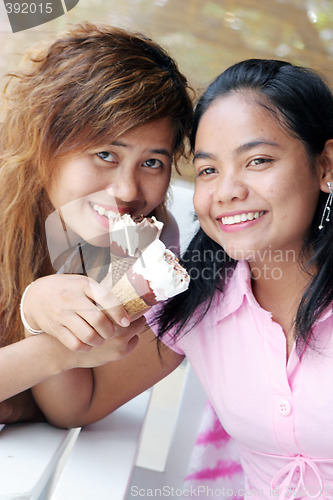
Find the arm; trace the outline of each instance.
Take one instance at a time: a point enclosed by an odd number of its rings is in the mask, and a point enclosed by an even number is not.
[[[94,306],[94,310],[86,310],[84,305],[83,316],[87,315],[99,330],[100,334],[96,332],[81,316],[76,318],[74,314],[74,325],[76,320],[86,328],[80,328],[91,344],[84,344],[78,339],[62,324],[59,328],[59,337],[63,336],[72,349],[67,349],[64,343],[59,342],[55,337],[45,334],[30,336],[25,339],[10,345],[0,348],[0,422],[5,423],[24,420],[35,420],[43,417],[33,400],[31,393],[28,389],[50,377],[59,375],[74,368],[81,367],[92,367],[104,364],[111,360],[118,359],[123,356],[133,348],[137,342],[137,333],[142,330],[145,323],[144,318],[134,323],[121,336],[121,341],[114,341],[111,345],[107,344],[103,350],[94,349],[94,345],[100,345],[105,339],[99,335],[101,334],[105,337],[113,337],[117,327],[88,299],[88,305]],[[52,289],[59,291],[53,279],[50,285],[47,280],[42,282],[42,295],[45,300],[49,300],[53,303],[55,297],[51,293]],[[67,299],[68,286],[64,288],[61,280],[62,298],[65,302],[64,311],[69,317],[69,324],[73,319],[73,315]],[[54,328],[57,329],[58,324],[56,314],[52,314],[52,320],[55,324]],[[76,281],[75,277],[71,277],[68,283],[83,284],[80,280]],[[79,357],[80,350],[89,352],[86,357]],[[38,297],[34,304],[37,310],[41,309]],[[115,311],[120,311],[120,316],[124,316],[122,310],[116,306]],[[54,301],[55,310],[60,306]],[[102,291],[98,290],[97,295]],[[45,282],[47,286],[44,290]]]
[[[154,384],[173,370],[184,358],[166,347],[159,356],[154,333],[147,329],[138,336],[145,324],[145,317],[140,318],[126,327],[121,327],[122,320],[128,319],[127,313],[107,288],[82,276],[54,275],[37,280],[28,292],[24,306],[24,311],[31,326],[36,329],[40,328],[56,337],[70,348],[76,350],[76,365],[87,369],[76,369],[63,372],[43,382],[33,389],[35,399],[48,420],[55,425],[65,427],[82,426],[102,418],[130,399]],[[104,313],[113,318],[113,324]]]
[[[103,347],[90,347],[87,352],[75,351],[70,350],[55,338],[45,333],[36,336],[32,336],[10,345],[0,348],[0,402],[26,390],[50,377],[60,376],[69,370],[99,366],[113,360],[120,359],[134,348],[138,340],[137,334],[141,331],[145,324],[145,318],[140,318],[125,329],[118,327],[112,341],[106,341]]]
[[[71,366],[70,360],[66,358],[67,351],[61,344],[51,337],[44,335],[23,340],[0,349],[0,423],[10,423],[20,421],[31,421],[42,420],[43,416],[33,399],[31,391],[27,389],[46,378],[57,374]]]
[[[49,379],[33,388],[34,397],[48,420],[54,425],[62,427],[73,427],[86,425],[104,417],[126,402],[156,383],[176,368],[184,358],[167,347],[161,345],[161,354],[158,353],[155,336],[152,331],[147,329],[139,335],[139,342],[131,352],[123,358],[93,369],[73,370]],[[89,356],[89,353],[80,353],[82,357]],[[96,349],[103,349],[102,345]]]
[[[46,378],[58,374],[74,365],[71,362],[72,352],[71,356],[67,356],[67,349],[55,339],[50,336],[45,334],[25,339],[16,343],[0,348],[0,400],[3,401],[23,391],[40,382]]]

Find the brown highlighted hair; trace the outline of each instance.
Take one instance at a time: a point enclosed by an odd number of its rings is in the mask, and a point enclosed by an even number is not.
[[[174,132],[174,160],[184,153],[184,145],[190,130],[192,118],[192,106],[188,84],[172,58],[158,45],[144,35],[105,25],[98,25],[85,22],[74,26],[67,32],[45,47],[28,51],[20,71],[8,75],[2,98],[2,107],[5,111],[0,136],[0,183],[2,191],[0,199],[0,240],[1,286],[0,290],[1,344],[7,344],[20,339],[23,332],[19,316],[19,300],[26,285],[33,280],[50,272],[44,225],[46,217],[52,209],[46,191],[53,178],[55,161],[59,155],[96,146],[131,129],[149,122],[168,118],[172,124]]]

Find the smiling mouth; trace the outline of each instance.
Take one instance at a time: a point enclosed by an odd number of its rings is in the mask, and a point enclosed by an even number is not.
[[[256,212],[253,212],[243,213],[232,216],[223,217],[221,218],[223,226],[224,225],[232,225],[254,220],[259,218],[263,215],[264,215],[265,211]]]
[[[112,219],[116,217],[120,213],[109,210],[106,209],[106,208],[95,203],[91,203],[91,205],[92,209],[98,213],[99,215],[104,216],[109,219]]]

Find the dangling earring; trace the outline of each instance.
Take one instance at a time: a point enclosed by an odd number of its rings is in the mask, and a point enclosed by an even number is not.
[[[333,199],[333,191],[331,185],[331,184],[328,180],[327,184],[329,188],[329,195],[326,202],[319,227],[320,231],[324,226],[323,227],[324,218],[326,222],[330,222],[330,217],[331,207]],[[326,219],[325,217],[326,215]]]

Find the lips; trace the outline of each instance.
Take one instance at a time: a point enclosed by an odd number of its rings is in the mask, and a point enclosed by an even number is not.
[[[120,213],[110,210],[108,210],[104,207],[95,203],[91,203],[91,207],[92,207],[94,211],[96,211],[99,215],[107,217],[108,219],[113,218],[114,218]]]
[[[120,215],[128,214],[132,215],[134,211],[133,207],[126,207],[117,206],[113,209],[99,204],[94,202],[89,202],[90,205],[93,210],[101,216],[103,216],[110,220],[115,218]]]
[[[264,215],[265,211],[258,211],[254,212],[246,212],[228,216],[225,216],[221,217],[222,224],[226,226],[227,225],[233,225],[257,219]]]

